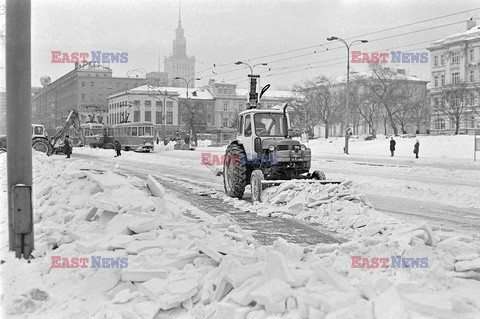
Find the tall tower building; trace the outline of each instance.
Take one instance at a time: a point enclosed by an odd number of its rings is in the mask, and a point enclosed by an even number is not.
[[[164,69],[168,74],[170,86],[179,87],[186,87],[187,83],[183,80],[175,80],[174,77],[182,77],[188,81],[188,86],[191,88],[195,87],[195,56],[187,56],[186,49],[186,41],[181,23],[181,11],[179,6],[179,16],[178,25],[175,31],[176,36],[173,42],[173,50],[172,54],[164,59]]]

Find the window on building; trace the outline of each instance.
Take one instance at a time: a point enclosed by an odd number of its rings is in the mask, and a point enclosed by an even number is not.
[[[145,103],[145,107],[151,107],[151,101],[149,100],[145,100],[144,103]]]
[[[469,95],[469,100],[468,98],[469,103],[471,106],[475,105],[475,95],[472,91]]]
[[[470,82],[475,82],[475,79],[474,70],[470,70],[469,73],[469,78]]]
[[[224,111],[228,111],[228,106],[229,102],[228,101],[224,101],[223,104],[223,109]]]
[[[438,87],[438,76],[434,76],[434,87]]]
[[[94,93],[91,93],[90,96],[90,102],[93,102],[95,99]]]
[[[133,121],[136,122],[140,122],[140,112],[139,110],[135,110],[134,113],[134,117]]]
[[[162,106],[162,101],[156,101],[156,108],[162,108],[163,104]]]
[[[434,56],[434,65],[435,67],[438,66],[438,56]]]
[[[173,111],[167,111],[166,114],[166,124],[173,124]]]
[[[469,52],[469,61],[474,61],[474,49],[470,49]]]
[[[452,84],[458,84],[460,81],[460,73],[458,72],[453,72],[452,75]]]
[[[211,114],[207,114],[207,123],[209,123],[210,124],[212,120],[212,115]]]
[[[134,100],[134,105],[135,107],[139,107],[140,105],[140,100]]]
[[[434,108],[438,108],[439,104],[437,103],[439,103],[438,98],[434,98],[433,101],[434,103],[433,104]]]
[[[85,93],[82,93],[81,96],[81,100],[84,101],[85,101]]]
[[[173,102],[171,101],[167,101],[166,103],[166,107],[169,108],[173,108]]]
[[[440,58],[440,65],[443,66],[445,65],[445,60],[444,55],[441,55]]]
[[[151,122],[151,111],[145,111],[145,121],[147,122]]]
[[[441,77],[441,86],[445,86],[445,74],[442,74]]]
[[[440,130],[445,129],[445,120],[442,118],[438,118],[440,119],[435,119],[434,124],[434,129],[436,130]]]
[[[86,86],[86,82],[82,82],[82,87],[84,88]]]
[[[163,124],[162,113],[161,111],[156,111],[156,124]]]
[[[460,61],[460,53],[458,52],[454,52],[456,53],[452,53],[452,58],[451,63],[459,63]]]
[[[228,127],[228,121],[229,119],[225,117],[224,119],[223,117],[222,123],[222,127]]]
[[[453,107],[459,107],[460,105],[460,98],[453,98],[451,101],[452,108]]]

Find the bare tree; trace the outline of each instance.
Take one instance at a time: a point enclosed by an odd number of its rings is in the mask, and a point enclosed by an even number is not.
[[[180,112],[182,121],[189,129],[192,133],[191,137],[196,143],[197,139],[197,133],[205,131],[206,125],[206,116],[207,114],[206,105],[199,101],[193,101],[188,99],[188,100],[183,101]]]
[[[384,68],[379,64],[370,64],[374,77],[365,79],[365,86],[369,88],[376,97],[378,102],[383,106],[385,116],[393,130],[395,135],[398,134],[398,129],[395,120],[395,113],[398,112],[397,103],[401,96],[398,84],[398,77],[396,73],[388,69]]]
[[[290,113],[293,126],[298,127],[304,132],[311,133],[316,125],[320,123],[320,119],[317,108],[316,101],[315,93],[311,89],[312,82],[306,82],[301,85],[294,85],[294,91],[298,94],[296,98],[290,101],[289,106],[291,106],[292,110]]]
[[[461,121],[467,113],[471,111],[473,107],[471,104],[470,94],[473,92],[469,89],[468,84],[462,82],[451,85],[448,85],[443,87],[440,93],[440,99],[438,107],[440,111],[448,117],[455,127],[455,135],[458,135]]]
[[[376,97],[369,89],[365,87],[364,78],[356,75],[354,75],[352,80],[350,84],[351,93],[350,94],[350,103],[353,113],[358,115],[368,126],[369,134],[375,135],[376,133],[375,123],[378,116],[380,105]]]

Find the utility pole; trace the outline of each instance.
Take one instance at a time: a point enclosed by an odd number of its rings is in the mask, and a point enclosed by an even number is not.
[[[7,109],[7,144],[16,147],[10,147],[7,153],[8,215],[9,229],[9,250],[15,252],[17,258],[29,258],[31,253],[34,249],[34,238],[32,200],[32,140],[31,125],[32,119],[31,106],[31,0],[6,0],[6,87]]]

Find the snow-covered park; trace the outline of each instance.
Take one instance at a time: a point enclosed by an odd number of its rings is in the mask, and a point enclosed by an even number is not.
[[[350,155],[342,154],[343,139],[309,140],[313,155],[312,168],[326,172],[327,179],[338,180],[341,184],[312,185],[299,182],[291,182],[267,189],[261,203],[251,204],[248,192],[242,200],[228,198],[222,192],[221,166],[202,166],[202,153],[222,156],[225,148],[201,146],[194,151],[176,151],[171,147],[157,146],[152,154],[125,152],[115,159],[113,150],[74,148],[72,158],[34,153],[33,169],[34,177],[33,194],[35,245],[34,258],[29,261],[17,259],[8,250],[7,187],[6,174],[1,177],[0,210],[1,244],[2,312],[5,317],[20,318],[341,318],[480,318],[480,161],[473,162],[473,136],[421,136],[414,138],[396,137],[397,146],[394,158],[390,156],[388,137],[379,137],[374,141],[350,140]],[[269,226],[248,229],[236,218],[241,214],[260,220],[282,220],[327,234],[325,242],[307,243],[279,238],[268,244],[263,243],[262,239]],[[412,150],[417,138],[420,143],[420,159],[415,159]],[[0,154],[0,169],[6,172],[6,154]],[[199,205],[206,198],[214,202],[217,206]]]

